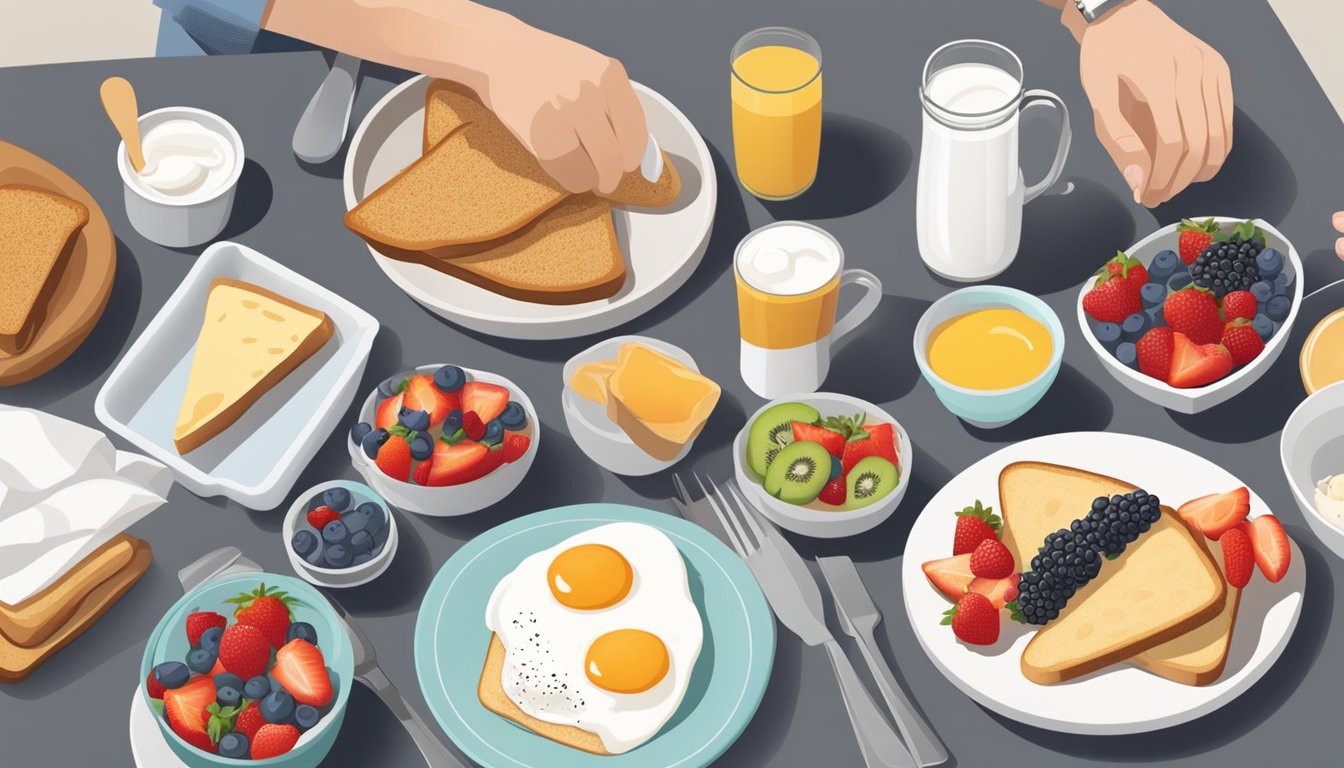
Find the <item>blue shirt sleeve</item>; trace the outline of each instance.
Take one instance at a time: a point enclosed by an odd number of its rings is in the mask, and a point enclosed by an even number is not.
[[[153,0],[162,9],[163,13],[184,30],[206,53],[215,54],[251,53],[259,37],[261,21],[270,0]],[[169,22],[167,17],[162,23]]]

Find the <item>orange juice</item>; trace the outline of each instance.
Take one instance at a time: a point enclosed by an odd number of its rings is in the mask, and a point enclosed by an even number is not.
[[[943,322],[934,329],[928,342],[927,359],[934,373],[950,384],[970,389],[991,390],[1012,388],[1029,382],[1048,367],[1053,353],[1053,343],[1049,331],[1043,324],[1019,310],[1008,308],[986,308],[972,311]]]
[[[1344,380],[1344,308],[1332,313],[1322,320],[1310,333],[1304,343],[1300,355],[1300,371],[1305,390],[1309,395],[1330,384]]]
[[[822,118],[822,87],[821,62],[817,55],[793,46],[770,44],[748,49],[736,56],[732,63],[731,91],[734,149],[739,180],[752,194],[765,199],[787,199],[802,193],[813,183],[817,170]]]

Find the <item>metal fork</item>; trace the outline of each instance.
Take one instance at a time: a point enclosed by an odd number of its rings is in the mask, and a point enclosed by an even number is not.
[[[766,521],[757,519],[755,511],[731,480],[726,486],[733,502],[712,481],[709,485],[696,473],[695,478],[733,546],[755,576],[778,619],[809,646],[824,645],[833,667],[865,764],[871,768],[915,768],[917,764],[862,683],[849,659],[825,624],[821,594],[817,582],[796,550]]]

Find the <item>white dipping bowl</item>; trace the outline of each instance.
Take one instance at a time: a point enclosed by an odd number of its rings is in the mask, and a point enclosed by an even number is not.
[[[541,425],[533,404],[522,389],[507,378],[491,373],[463,367],[468,381],[480,381],[507,387],[512,398],[522,405],[528,419],[528,427],[519,433],[529,436],[531,442],[526,453],[515,462],[504,464],[486,476],[460,485],[430,487],[393,479],[382,472],[376,465],[347,434],[347,445],[354,467],[373,490],[391,505],[410,512],[427,516],[446,517],[470,514],[498,503],[519,486],[530,468],[539,448]],[[365,399],[357,420],[373,424],[379,393],[376,387]],[[414,373],[431,375],[444,364],[423,365],[401,375],[408,376]]]
[[[338,480],[317,485],[298,496],[288,511],[282,525],[283,544],[290,563],[297,575],[314,585],[332,588],[345,588],[363,585],[375,579],[387,570],[394,558],[399,541],[396,517],[386,502],[370,488],[362,484],[345,480]],[[290,543],[300,528],[308,528],[306,516],[315,499],[320,498],[325,491],[338,487],[345,488],[352,496],[351,510],[367,502],[373,502],[382,507],[388,518],[388,536],[381,552],[366,562],[341,569],[313,566],[297,555]]]
[[[144,237],[160,245],[177,248],[194,246],[211,241],[223,231],[230,217],[239,180],[245,161],[244,147],[240,135],[229,122],[211,112],[189,107],[169,107],[148,112],[138,118],[141,136],[166,121],[177,119],[191,120],[225,137],[232,146],[235,157],[234,167],[224,186],[214,195],[205,199],[181,201],[148,193],[136,181],[136,173],[131,166],[125,142],[118,144],[117,165],[123,183],[125,204],[128,219],[135,230]]]
[[[665,461],[654,458],[640,448],[607,415],[604,407],[577,394],[570,385],[575,372],[584,364],[617,358],[621,346],[628,343],[638,343],[671,357],[698,374],[699,370],[691,355],[679,347],[659,340],[641,336],[628,335],[607,339],[577,354],[566,363],[563,369],[564,386],[562,394],[562,407],[568,430],[581,451],[598,465],[616,474],[626,476],[645,476],[665,470],[682,460],[691,450],[694,440],[688,441],[673,459]]]
[[[841,538],[866,532],[885,521],[898,507],[908,488],[913,470],[913,447],[907,432],[890,413],[866,401],[845,395],[829,393],[797,394],[772,401],[753,413],[733,442],[733,456],[737,483],[766,517],[778,526],[795,533],[817,538]],[[766,410],[776,405],[790,402],[803,403],[813,407],[824,416],[851,415],[861,411],[871,420],[891,423],[894,427],[900,472],[899,485],[885,497],[870,505],[853,510],[834,510],[818,509],[786,503],[764,491],[761,480],[749,466],[744,453],[751,424]]]
[[[1320,513],[1315,507],[1315,490],[1318,482],[1328,476],[1344,473],[1344,382],[1338,382],[1321,389],[1304,400],[1289,417],[1281,434],[1280,454],[1282,466],[1295,500],[1313,533],[1337,556],[1344,558],[1344,530]]]

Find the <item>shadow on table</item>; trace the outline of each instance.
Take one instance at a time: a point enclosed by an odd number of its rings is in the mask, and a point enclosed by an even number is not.
[[[895,401],[909,393],[919,379],[919,371],[915,361],[912,348],[906,340],[910,338],[918,321],[931,302],[925,300],[886,294],[871,317],[864,321],[853,335],[840,341],[834,354],[831,369],[821,390],[841,392],[876,403]]]
[[[1066,361],[1061,368],[1054,383],[1039,403],[1017,420],[1001,427],[990,429],[975,426],[963,421],[959,422],[966,432],[976,439],[991,443],[1012,443],[1054,433],[1076,431],[1103,431],[1111,422],[1114,413],[1111,398],[1107,393]]]
[[[987,710],[989,715],[1007,729],[1039,746],[1076,757],[1093,760],[1118,760],[1130,762],[1151,762],[1198,755],[1219,747],[1253,730],[1268,717],[1278,711],[1297,689],[1320,657],[1331,621],[1335,593],[1326,557],[1317,546],[1316,540],[1304,529],[1291,527],[1290,534],[1302,553],[1310,587],[1305,591],[1299,620],[1292,637],[1280,657],[1260,680],[1230,703],[1203,717],[1187,723],[1140,735],[1098,736],[1059,733],[1023,724]],[[1237,632],[1259,629],[1240,627]]]
[[[817,177],[812,186],[798,197],[783,201],[761,201],[775,219],[828,219],[855,214],[876,205],[888,196],[901,184],[912,164],[912,148],[904,138],[885,127],[861,118],[828,112],[824,114]],[[724,178],[735,179],[730,173]]]
[[[801,690],[802,645],[796,636],[781,628],[778,632],[774,663],[769,683],[759,707],[750,723],[741,735],[716,763],[716,765],[748,767],[772,765],[794,719],[795,712],[803,698]]]

